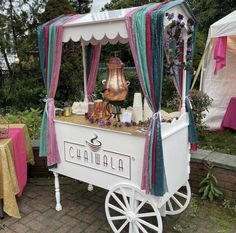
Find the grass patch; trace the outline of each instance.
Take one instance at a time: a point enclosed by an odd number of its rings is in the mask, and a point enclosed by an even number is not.
[[[199,133],[199,145],[201,149],[206,149],[216,151],[222,153],[236,155],[236,131],[231,130],[223,131],[213,131],[205,130]]]

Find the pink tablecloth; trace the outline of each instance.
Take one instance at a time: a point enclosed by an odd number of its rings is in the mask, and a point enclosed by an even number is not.
[[[221,124],[221,128],[230,128],[236,130],[236,97],[233,97],[231,98],[229,103],[225,114],[223,120]]]
[[[17,196],[21,196],[22,194],[27,181],[27,171],[26,152],[26,148],[24,138],[24,132],[23,128],[9,128],[9,138],[11,138],[13,143],[14,155],[14,162],[16,174],[20,191],[17,195]]]

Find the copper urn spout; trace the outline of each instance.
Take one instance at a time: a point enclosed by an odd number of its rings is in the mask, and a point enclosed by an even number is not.
[[[128,92],[128,87],[130,84],[130,82],[125,80],[124,71],[124,65],[121,60],[117,57],[115,57],[110,59],[109,63],[107,64],[108,70],[108,75],[107,79],[102,81],[103,85],[105,86],[104,89],[103,97],[107,100],[112,102],[115,101],[121,101],[125,100]]]

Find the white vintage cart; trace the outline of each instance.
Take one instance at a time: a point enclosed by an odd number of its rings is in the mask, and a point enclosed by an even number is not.
[[[60,203],[60,191],[58,175],[59,174],[83,181],[88,183],[90,188],[94,185],[109,190],[105,202],[106,215],[109,223],[112,229],[115,233],[123,232],[136,233],[141,232],[145,233],[156,232],[161,233],[163,229],[161,216],[177,214],[185,210],[190,201],[191,193],[190,187],[188,182],[190,169],[189,164],[190,158],[188,138],[188,128],[189,122],[183,101],[183,105],[178,120],[174,120],[170,123],[162,123],[161,128],[162,134],[164,161],[167,183],[169,190],[164,196],[158,197],[151,195],[147,195],[140,187],[141,183],[143,160],[143,154],[145,142],[145,136],[134,134],[130,132],[97,127],[93,125],[89,126],[81,123],[74,123],[67,121],[59,120],[55,120],[56,135],[61,159],[61,163],[55,168],[51,169],[55,176],[56,210],[59,211],[63,208]],[[83,44],[90,43],[94,44],[99,43],[105,44],[109,42],[113,43],[120,42],[124,43],[129,41],[124,21],[124,16],[132,9],[123,9],[109,12],[108,11],[87,15],[64,25],[63,38],[63,43],[70,40],[77,41],[81,40]],[[184,15],[186,20],[190,16],[187,9],[183,5],[179,5],[171,9],[171,13],[180,14]],[[170,23],[165,19],[164,25]],[[183,100],[185,95],[185,91],[183,91]]]

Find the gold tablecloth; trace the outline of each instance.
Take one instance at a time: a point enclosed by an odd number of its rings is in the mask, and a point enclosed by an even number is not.
[[[17,218],[21,218],[15,195],[20,191],[19,188],[14,165],[14,154],[12,140],[10,139],[1,139],[0,142],[0,199],[3,199],[3,209],[8,215]],[[34,164],[34,159],[33,152],[29,135],[26,125],[22,124],[11,124],[10,127],[13,128],[24,128],[24,135],[26,150],[26,158],[28,163]]]

